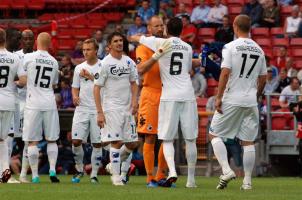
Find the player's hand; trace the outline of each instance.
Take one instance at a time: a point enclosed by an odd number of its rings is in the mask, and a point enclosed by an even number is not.
[[[73,101],[74,106],[79,106],[80,102],[80,98],[79,97],[75,97],[74,96]]]
[[[218,98],[218,100],[216,97],[215,104],[215,108],[218,113],[223,114],[221,107],[222,107],[222,100]]]
[[[90,72],[85,69],[82,69],[80,73],[80,76],[87,79],[92,80],[92,75],[89,73]]]
[[[132,113],[132,115],[136,115],[136,114],[138,110],[138,105],[135,101],[135,103],[132,103],[131,107]]]
[[[97,123],[100,128],[104,128],[104,126],[106,123],[105,117],[103,112],[99,112],[101,113],[98,113],[97,118]]]
[[[172,51],[172,45],[170,41],[169,40],[165,40],[161,45],[161,47],[160,45],[152,56],[153,59],[157,60],[164,55],[169,52]]]

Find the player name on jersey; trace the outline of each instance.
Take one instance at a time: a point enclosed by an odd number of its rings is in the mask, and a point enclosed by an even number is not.
[[[54,62],[50,60],[42,59],[36,59],[36,63],[41,64],[43,64],[52,65],[50,66],[54,65]]]
[[[0,58],[0,63],[14,64],[14,59],[8,58],[2,58],[4,57]],[[0,55],[0,56],[4,56],[5,55]]]
[[[242,46],[237,46],[236,49],[238,51],[248,51],[257,53],[261,54],[262,53],[260,49],[254,46],[250,46],[240,45]]]

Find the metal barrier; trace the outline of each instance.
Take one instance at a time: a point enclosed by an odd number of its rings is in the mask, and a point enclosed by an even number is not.
[[[295,118],[294,119],[294,129],[292,130],[272,130],[272,128],[273,116],[278,114],[279,115],[284,115],[284,114],[293,116],[293,112],[288,112],[272,111],[272,96],[280,96],[280,94],[267,94],[266,96],[267,110],[266,117],[267,131],[266,129],[267,134],[266,155],[266,161],[269,162],[269,156],[272,155],[298,155],[299,153],[297,149],[298,141],[298,140],[295,136],[297,128],[297,122]],[[296,100],[298,100],[298,96],[302,96],[300,95],[292,95],[290,96],[295,96]],[[291,95],[287,95],[285,96],[289,96]]]

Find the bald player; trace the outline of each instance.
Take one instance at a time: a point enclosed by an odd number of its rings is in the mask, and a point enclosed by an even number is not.
[[[234,139],[236,137],[241,140],[241,144],[243,147],[243,157],[244,177],[241,189],[246,190],[252,189],[251,177],[255,161],[255,149],[254,142],[258,133],[259,119],[259,112],[257,106],[257,99],[262,94],[266,80],[266,65],[264,53],[260,46],[251,39],[249,37],[251,26],[251,19],[246,15],[238,15],[233,22],[233,29],[237,39],[225,45],[222,52],[222,56],[221,71],[215,105],[216,109],[211,124],[209,131],[209,136],[216,157],[222,168],[223,173],[220,177],[220,180],[217,189],[223,189],[227,187],[228,182],[236,177],[235,173],[230,167],[228,161],[226,148],[222,138]]]
[[[56,141],[59,137],[59,120],[53,88],[58,82],[58,63],[48,52],[51,42],[51,38],[49,34],[45,32],[38,34],[37,43],[37,51],[32,53],[25,54],[23,62],[23,67],[27,74],[27,88],[26,101],[24,115],[23,142],[28,142],[28,158],[32,173],[32,183],[39,183],[40,181],[38,174],[38,166],[39,150],[37,146],[38,142],[43,139],[42,132],[44,133],[47,144],[47,150],[49,165],[50,165],[49,174],[51,182],[56,183],[60,181],[56,176],[56,169],[55,169],[58,153],[58,148]]]
[[[16,86],[14,82],[15,77],[18,75],[21,82],[25,73],[20,66],[20,62],[17,56],[10,52],[6,50],[5,46],[6,38],[6,34],[4,30],[0,28],[0,103],[1,101],[0,108],[0,162],[1,166],[0,171],[1,176],[0,177],[0,182],[7,182],[10,177],[11,173],[9,167],[9,161],[8,146],[6,141],[4,141],[8,136],[9,129],[11,120],[13,119],[13,115],[15,110],[15,90]]]
[[[15,114],[14,127],[14,137],[18,140],[20,137],[22,141],[22,137],[23,126],[24,116],[24,108],[26,100],[26,87],[22,87],[24,88],[18,88],[18,94],[17,98],[18,102],[19,110],[16,110]],[[19,63],[22,63],[25,54],[34,52],[33,51],[35,39],[34,41],[34,34],[31,30],[27,29],[22,32],[21,43],[22,49],[14,53],[20,57],[18,58],[22,61]],[[22,165],[19,181],[22,183],[26,183],[30,182],[26,179],[26,176],[29,166],[27,151],[28,143],[25,143],[23,148]]]
[[[158,166],[156,176],[153,176],[155,155],[154,150],[157,136],[158,118],[158,114],[159,102],[161,94],[161,89],[162,85],[160,77],[158,62],[157,61],[154,65],[146,63],[147,60],[151,58],[154,53],[152,50],[143,45],[139,45],[136,50],[137,64],[137,68],[138,72],[143,78],[142,88],[141,93],[139,105],[138,118],[138,133],[142,136],[144,136],[144,141],[143,152],[144,162],[147,175],[147,187],[158,187],[158,181],[165,179],[165,169],[167,168],[163,152],[162,144],[160,147],[158,154]],[[150,20],[148,26],[148,32],[152,35],[156,37],[162,38],[164,31],[164,26],[163,22],[161,18],[157,16],[153,16]]]

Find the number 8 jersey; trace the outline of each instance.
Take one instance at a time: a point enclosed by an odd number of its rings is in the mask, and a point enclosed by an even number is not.
[[[170,40],[172,47],[172,51],[162,56],[159,60],[160,75],[162,82],[162,88],[161,101],[188,101],[195,100],[194,91],[189,73],[192,67],[192,50],[191,46],[184,42],[179,38],[175,37],[171,37],[167,39],[158,38],[152,37],[148,37],[142,36],[140,39],[140,43],[146,46],[154,51],[161,46],[164,40]]]
[[[224,46],[222,52],[222,59],[221,68],[227,68],[231,70],[231,71],[226,87],[223,97],[223,103],[225,103],[237,106],[248,107],[257,106],[257,96],[256,98],[258,78],[261,75],[266,75],[267,71],[265,57],[264,53],[260,46],[255,42],[251,39],[247,38],[239,38],[229,43]]]
[[[24,71],[27,73],[27,91],[26,104],[26,108],[30,109],[45,110],[54,110],[57,108],[53,89],[53,85],[58,83],[58,63],[47,51],[37,50],[36,52],[25,54],[23,62]]]

